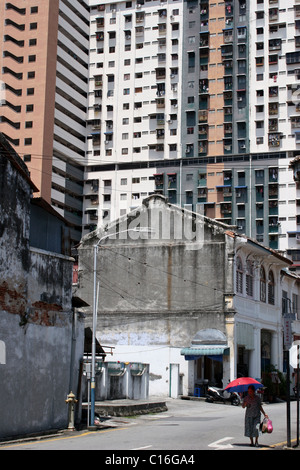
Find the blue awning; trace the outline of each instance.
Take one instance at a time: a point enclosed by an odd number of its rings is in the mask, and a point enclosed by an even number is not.
[[[190,360],[197,359],[201,356],[216,356],[229,355],[229,348],[227,345],[221,346],[223,345],[202,345],[204,346],[182,348],[184,349],[181,350],[181,355],[184,355],[186,360]]]

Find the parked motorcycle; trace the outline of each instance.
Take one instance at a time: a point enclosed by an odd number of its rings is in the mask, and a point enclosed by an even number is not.
[[[229,392],[223,389],[217,387],[209,386],[207,390],[206,399],[207,401],[212,403],[215,402],[220,402],[224,403],[227,402],[231,402],[232,405],[236,406],[240,405],[241,401],[241,399],[238,393],[234,392]]]

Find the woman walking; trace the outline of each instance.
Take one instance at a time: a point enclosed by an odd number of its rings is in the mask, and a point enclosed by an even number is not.
[[[244,408],[246,408],[245,419],[245,436],[250,438],[250,445],[258,447],[258,442],[260,419],[260,412],[266,417],[268,417],[264,411],[262,407],[260,397],[255,394],[255,389],[253,385],[248,386],[248,395],[244,398],[242,406]],[[252,441],[255,437],[255,443]]]

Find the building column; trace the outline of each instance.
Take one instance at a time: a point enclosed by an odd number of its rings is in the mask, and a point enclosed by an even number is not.
[[[280,354],[279,341],[279,336],[277,331],[273,331],[271,335],[271,364],[275,366],[276,369],[281,370],[282,370],[282,351]]]
[[[261,376],[261,329],[258,327],[254,327],[253,331],[254,337],[254,349],[250,352],[249,357],[249,376],[253,377],[254,378],[260,378]]]

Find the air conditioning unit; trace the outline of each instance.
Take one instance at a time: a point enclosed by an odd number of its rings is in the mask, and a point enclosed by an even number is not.
[[[240,148],[241,149],[246,149],[246,146],[245,145],[241,145]]]

